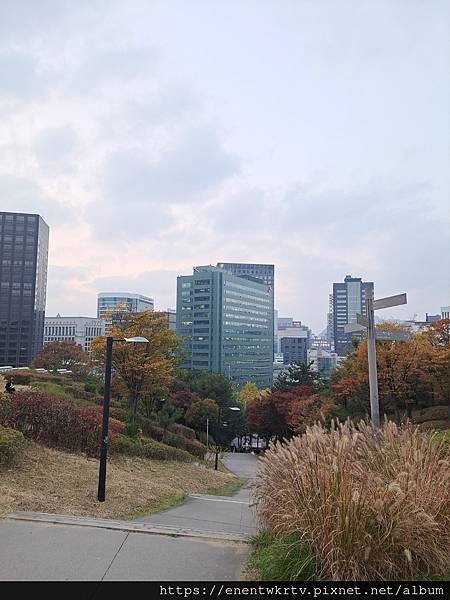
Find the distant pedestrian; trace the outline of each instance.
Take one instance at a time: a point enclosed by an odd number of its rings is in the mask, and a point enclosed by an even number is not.
[[[13,393],[15,392],[15,388],[13,384],[13,379],[11,378],[12,379],[8,380],[5,386],[5,391],[8,393]]]

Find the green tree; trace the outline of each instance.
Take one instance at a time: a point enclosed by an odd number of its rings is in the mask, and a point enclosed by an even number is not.
[[[208,398],[216,401],[218,405],[224,407],[229,406],[232,404],[234,396],[234,389],[232,384],[223,374],[204,372],[193,374],[188,381],[188,385],[191,391],[195,393],[201,398]]]
[[[281,392],[288,392],[291,388],[301,386],[311,386],[316,392],[325,386],[319,374],[311,369],[311,364],[301,363],[294,363],[288,367],[288,370],[280,373],[277,378],[272,388],[272,391]]]
[[[186,422],[190,425],[197,431],[206,431],[206,427],[207,419],[209,419],[210,425],[210,430],[212,431],[217,420],[219,407],[217,403],[213,400],[207,398],[201,399],[194,402],[190,405],[186,413],[185,418]]]

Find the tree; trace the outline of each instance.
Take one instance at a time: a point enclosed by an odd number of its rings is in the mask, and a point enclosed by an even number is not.
[[[72,341],[55,341],[45,345],[35,358],[32,364],[33,368],[43,368],[49,370],[66,369],[71,370],[74,375],[78,377],[85,377],[88,373],[89,357],[88,353],[84,351],[82,347]]]
[[[317,390],[321,389],[323,387],[323,383],[319,373],[312,370],[311,367],[311,363],[294,363],[288,367],[287,371],[284,371],[279,374],[272,388],[273,391],[281,392],[285,392],[296,386],[310,386]]]
[[[134,420],[141,400],[147,415],[152,413],[155,401],[167,395],[169,386],[175,375],[180,345],[175,332],[168,328],[166,316],[162,313],[147,311],[137,313],[128,313],[116,314],[110,335],[116,338],[143,336],[149,340],[148,344],[138,343],[114,342],[112,362],[116,378],[126,387],[131,415]],[[98,366],[103,366],[105,359],[105,338],[95,338],[92,343],[92,355]]]
[[[262,391],[257,387],[255,383],[251,382],[246,382],[241,388],[239,392],[239,399],[242,405],[248,407],[252,401],[253,401],[261,395]]]
[[[318,421],[325,421],[326,425],[331,421],[332,417],[336,415],[338,408],[334,403],[331,395],[302,393],[297,395],[296,400],[292,402],[288,422],[290,426],[296,433],[301,434],[305,432],[307,427],[312,425]]]
[[[185,418],[186,422],[192,426],[196,431],[205,431],[208,417],[211,424],[211,429],[212,429],[217,420],[219,407],[215,401],[207,398],[204,399],[200,399],[190,405],[186,413]]]
[[[190,390],[195,393],[201,398],[208,398],[216,401],[222,407],[230,406],[232,403],[234,395],[234,389],[232,384],[223,374],[204,372],[192,374],[187,383]]]

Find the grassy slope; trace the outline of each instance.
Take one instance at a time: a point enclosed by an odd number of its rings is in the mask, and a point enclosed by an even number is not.
[[[16,467],[0,472],[0,516],[17,511],[31,511],[111,518],[134,518],[138,515],[149,514],[168,507],[180,501],[189,493],[211,493],[211,489],[228,491],[239,479],[230,473],[217,472],[203,464],[182,464],[172,461],[156,461],[131,457],[119,457],[109,461],[107,472],[106,501],[99,504],[96,499],[98,478],[98,461],[79,454],[72,454],[43,447],[29,441],[22,458]]]

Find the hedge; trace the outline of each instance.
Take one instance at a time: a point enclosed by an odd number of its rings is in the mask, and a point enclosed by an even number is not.
[[[157,460],[172,460],[182,462],[191,462],[194,460],[193,456],[184,450],[178,449],[145,437],[138,440],[131,438],[119,433],[115,438],[111,447],[112,452]]]
[[[166,430],[153,424],[150,420],[142,418],[140,424],[143,434],[148,437],[173,447],[184,450],[197,457],[203,459],[206,452],[206,447],[199,441],[185,437],[179,433],[174,433],[169,430]],[[178,431],[186,430],[193,431],[183,426],[179,426]]]
[[[0,427],[0,467],[10,466],[17,460],[25,444],[25,439],[22,433],[13,429],[1,426]]]
[[[18,391],[11,398],[1,400],[0,411],[0,424],[21,431],[25,437],[30,438],[46,446],[73,451],[80,451],[92,456],[98,456],[101,438],[102,420],[102,407],[96,406],[81,408],[66,400],[43,393],[26,391]],[[109,435],[111,439],[123,429],[123,424],[110,418]]]
[[[197,439],[196,438],[196,435],[194,430],[193,429],[181,424],[177,423],[171,423],[168,428],[171,432],[179,434],[186,438],[193,440]]]

